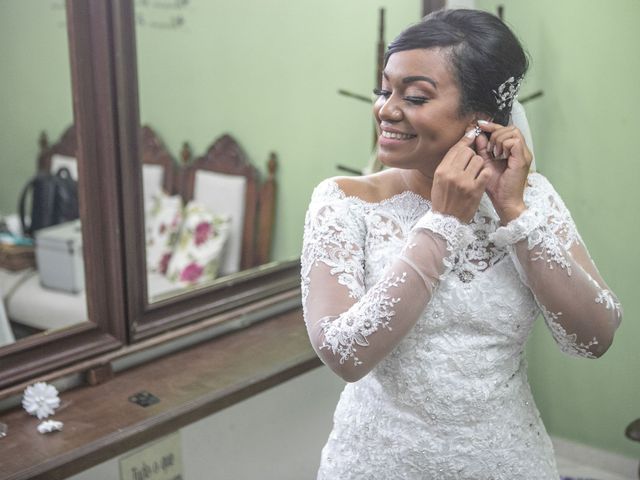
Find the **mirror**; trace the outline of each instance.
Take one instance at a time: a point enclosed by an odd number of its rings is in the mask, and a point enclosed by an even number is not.
[[[3,301],[0,305],[0,347],[29,336],[46,335],[84,322],[88,319],[82,251],[82,242],[77,195],[78,168],[75,157],[76,135],[69,127],[73,124],[70,65],[64,1],[4,0],[0,4],[0,56],[3,60],[3,74],[0,80],[0,103],[3,107],[0,116],[0,289]],[[24,223],[29,233],[23,231],[19,204],[25,190],[23,209]]]
[[[242,74],[255,68],[255,55],[245,56],[246,45],[240,47],[238,61],[221,69],[221,64],[206,59],[220,58],[225,49],[222,40],[244,16],[244,8],[225,6],[226,12],[221,16],[222,2],[135,2],[136,44],[140,98],[140,120],[144,127],[141,148],[147,282],[147,296],[150,303],[213,285],[228,277],[269,262],[295,257],[297,252],[271,247],[274,214],[278,216],[275,193],[279,175],[277,158],[278,142],[265,137],[255,140],[255,125],[245,125],[249,104],[251,112],[263,112],[271,107],[262,91],[269,86],[255,86],[256,79]],[[157,159],[171,159],[168,164]],[[221,88],[211,88],[216,82]]]
[[[376,46],[378,39],[378,7],[365,2],[234,2],[182,0],[161,2],[135,1],[136,49],[141,124],[152,129],[175,166],[173,190],[168,192],[159,168],[145,163],[145,139],[141,140],[142,180],[144,187],[147,287],[148,302],[153,303],[232,279],[260,267],[264,262],[278,262],[299,257],[304,214],[312,188],[324,178],[339,174],[337,163],[363,168],[371,152],[371,108],[368,102],[376,77]],[[417,11],[395,7],[389,2],[387,21],[393,29],[416,19]],[[257,253],[262,236],[272,237],[263,255],[248,260],[246,251]],[[265,199],[265,186],[277,190],[272,208]],[[344,88],[365,97],[364,102],[338,94]],[[273,220],[262,218],[265,209],[273,211]],[[283,22],[266,22],[265,18],[281,18]],[[340,78],[327,72],[344,71]],[[242,238],[247,233],[255,239]],[[365,68],[353,68],[354,63]]]

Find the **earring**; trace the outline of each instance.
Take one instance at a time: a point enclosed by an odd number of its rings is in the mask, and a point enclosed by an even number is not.
[[[478,137],[482,132],[481,128],[477,125],[476,126],[473,131],[475,137]]]

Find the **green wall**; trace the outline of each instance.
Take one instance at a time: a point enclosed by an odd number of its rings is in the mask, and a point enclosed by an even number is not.
[[[634,242],[640,235],[640,223],[638,214],[640,169],[637,147],[640,92],[637,87],[640,74],[640,3],[636,0],[618,0],[607,2],[596,0],[531,1],[517,0],[499,2],[478,0],[476,6],[493,12],[498,4],[505,4],[505,17],[531,54],[532,68],[522,94],[544,89],[544,96],[526,105],[534,139],[538,169],[550,179],[565,201],[602,274],[623,304],[625,315],[612,347],[602,358],[595,361],[569,357],[559,352],[542,322],[538,322],[528,348],[529,376],[536,399],[548,429],[553,434],[636,457],[640,455],[640,445],[626,439],[623,434],[627,424],[640,416],[640,325],[637,321],[640,311],[640,297],[636,292],[640,258]]]
[[[228,131],[240,142],[253,162],[263,169],[270,150],[277,151],[280,161],[274,258],[279,259],[297,257],[300,251],[304,213],[313,187],[324,178],[338,174],[336,163],[364,168],[372,148],[371,105],[338,94],[337,89],[345,89],[369,96],[374,86],[378,14],[378,7],[387,6],[387,42],[408,24],[419,20],[422,2],[414,0],[393,1],[343,0],[257,0],[241,2],[196,0],[184,12],[184,27],[177,29],[149,28],[148,23],[169,24],[171,16],[140,7],[145,23],[137,31],[141,115],[162,137],[173,154],[177,156],[182,142],[188,139],[196,155],[202,154],[218,135]]]
[[[0,0],[0,63],[2,70],[0,77],[0,214],[8,214],[16,212],[19,194],[23,186],[36,171],[36,163],[38,152],[38,138],[41,130],[45,130],[51,140],[57,139],[72,122],[73,115],[72,110],[68,45],[63,2],[50,0]]]

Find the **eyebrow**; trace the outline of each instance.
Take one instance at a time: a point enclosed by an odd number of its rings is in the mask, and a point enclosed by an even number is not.
[[[402,83],[406,84],[418,81],[425,81],[433,85],[433,87],[437,89],[437,83],[432,78],[425,76],[411,76],[403,78]]]
[[[402,84],[407,84],[412,83],[418,81],[425,81],[429,83],[436,89],[437,89],[437,82],[431,78],[427,76],[423,76],[417,75],[419,76],[409,76],[402,79]],[[386,72],[384,70],[383,72],[383,77],[388,80],[388,76]]]

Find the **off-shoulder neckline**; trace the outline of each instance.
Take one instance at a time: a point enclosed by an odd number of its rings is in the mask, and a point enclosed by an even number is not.
[[[430,206],[432,205],[431,201],[410,190],[406,190],[379,201],[374,202],[365,200],[355,195],[347,195],[340,187],[334,179],[326,179],[324,183],[331,185],[340,198],[341,199],[352,200],[360,203],[366,205],[374,206],[379,205],[384,205],[405,197],[410,197],[415,199],[420,203]],[[534,183],[538,182],[540,177],[545,178],[538,172],[529,172],[527,184],[525,187],[525,196],[529,196],[534,189],[535,185],[531,183],[532,179]]]
[[[419,203],[423,203],[430,206],[431,205],[431,201],[412,191],[408,190],[395,194],[387,198],[377,201],[368,201],[354,195],[347,195],[340,187],[336,181],[332,179],[328,179],[326,182],[331,185],[336,192],[337,192],[341,199],[352,200],[367,205],[375,206],[376,205],[385,205],[405,197],[415,198]]]

